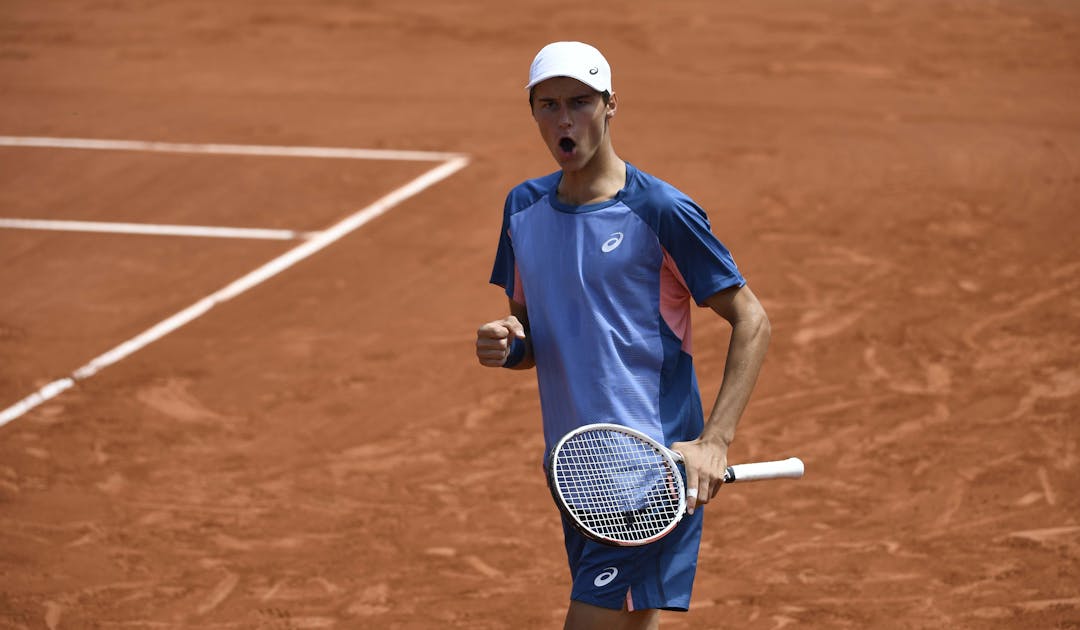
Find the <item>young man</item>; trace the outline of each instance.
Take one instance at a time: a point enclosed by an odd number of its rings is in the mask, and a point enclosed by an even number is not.
[[[727,463],[727,452],[765,356],[771,330],[765,312],[742,278],[727,249],[712,235],[705,212],[679,190],[619,159],[613,148],[609,127],[618,107],[608,63],[597,49],[579,42],[556,42],[543,48],[532,63],[527,89],[533,118],[560,171],[515,186],[507,198],[491,282],[506,289],[510,315],[479,327],[476,354],[482,366],[521,369],[536,367],[547,448],[573,427],[596,422],[614,422],[638,429],[684,454],[687,479],[689,514],[666,538],[639,548],[612,548],[587,540],[563,523],[573,584],[565,628],[657,628],[659,609],[687,610],[697,561],[704,504],[718,492]],[[690,302],[706,305],[730,323],[732,331],[722,385],[706,424],[691,359]]]

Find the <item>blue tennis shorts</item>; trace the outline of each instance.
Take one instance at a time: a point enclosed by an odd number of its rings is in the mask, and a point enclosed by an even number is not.
[[[688,610],[696,569],[701,536],[704,509],[698,508],[693,515],[685,515],[675,530],[659,540],[641,547],[614,547],[588,540],[563,518],[564,537],[573,584],[570,599],[605,608],[634,610],[659,609],[684,611]]]

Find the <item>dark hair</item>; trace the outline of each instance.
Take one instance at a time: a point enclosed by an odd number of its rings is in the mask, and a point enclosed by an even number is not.
[[[605,105],[608,105],[611,96],[611,92],[605,90],[605,91],[599,93]],[[533,86],[529,92],[529,99],[530,111],[532,110],[534,98],[535,86]]]

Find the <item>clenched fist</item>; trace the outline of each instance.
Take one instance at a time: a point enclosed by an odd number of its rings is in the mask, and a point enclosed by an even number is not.
[[[509,355],[514,338],[524,340],[526,336],[525,328],[516,316],[510,315],[505,318],[486,323],[477,330],[476,354],[480,364],[489,367],[503,367]]]

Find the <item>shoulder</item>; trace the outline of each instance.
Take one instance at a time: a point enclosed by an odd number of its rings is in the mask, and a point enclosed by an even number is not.
[[[519,212],[530,207],[550,192],[557,184],[560,173],[558,171],[544,176],[524,181],[511,189],[507,196],[505,208],[505,212],[509,215]]]
[[[668,182],[628,164],[629,174],[623,202],[648,223],[654,226],[671,219],[675,215],[689,213],[705,219],[705,212],[686,194]]]

